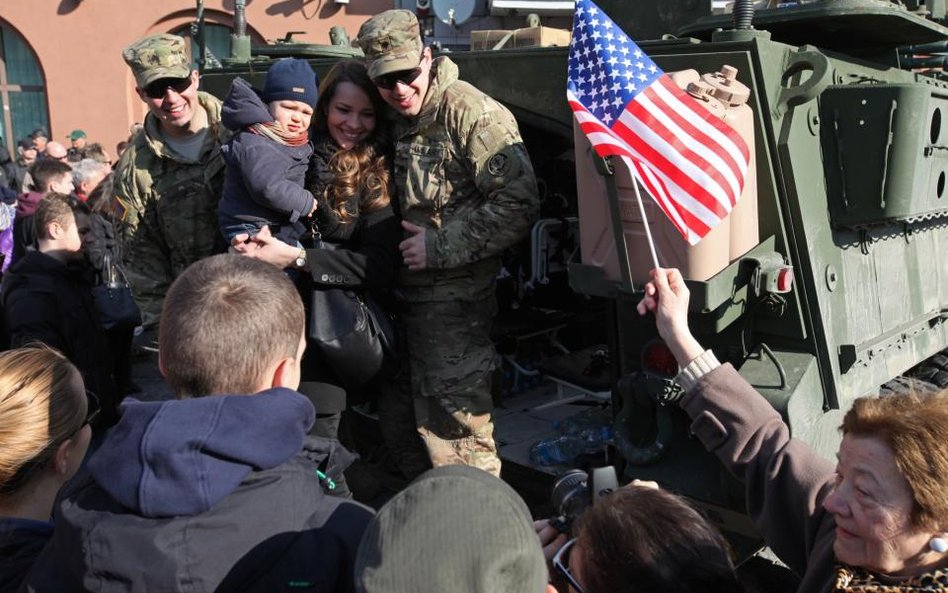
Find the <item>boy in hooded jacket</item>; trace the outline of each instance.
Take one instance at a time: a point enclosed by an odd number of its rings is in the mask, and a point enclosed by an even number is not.
[[[305,59],[285,58],[278,61],[269,69],[263,91],[258,92],[242,79],[236,77],[223,104],[222,123],[236,133],[222,148],[226,169],[218,216],[221,233],[228,242],[239,234],[253,235],[262,227],[269,226],[272,234],[291,244],[295,244],[306,230],[299,219],[309,217],[316,209],[316,198],[302,186],[312,151],[308,131],[317,99],[317,77]]]
[[[159,328],[159,368],[177,396],[171,401],[124,400],[121,419],[87,461],[87,475],[78,478],[58,507],[52,539],[35,564],[27,582],[29,591],[274,591],[293,589],[348,593],[353,591],[354,560],[360,538],[373,514],[366,506],[326,494],[352,457],[336,443],[306,435],[316,415],[310,400],[296,392],[305,342],[303,305],[291,281],[275,266],[234,254],[221,254],[195,262],[172,285],[164,302]]]

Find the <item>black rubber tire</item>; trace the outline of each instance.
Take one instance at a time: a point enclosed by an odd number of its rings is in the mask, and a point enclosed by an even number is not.
[[[879,395],[885,396],[905,394],[913,392],[920,393],[934,391],[938,389],[933,383],[914,377],[901,375],[894,378],[880,386]]]
[[[948,387],[948,355],[946,350],[924,361],[916,367],[910,373],[911,377],[930,383],[934,388],[939,389]]]

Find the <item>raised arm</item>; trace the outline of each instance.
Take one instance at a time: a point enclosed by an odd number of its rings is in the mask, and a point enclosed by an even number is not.
[[[800,575],[805,571],[808,558],[819,540],[827,537],[835,526],[821,505],[832,484],[833,465],[801,441],[791,438],[789,429],[777,411],[729,364],[721,365],[712,352],[703,350],[688,328],[687,320],[689,292],[679,271],[674,269],[655,269],[645,291],[645,296],[638,306],[639,314],[654,313],[659,334],[672,351],[682,369],[677,379],[686,392],[680,405],[692,420],[690,432],[701,441],[707,450],[714,453],[730,472],[745,482],[748,513],[766,542],[784,562]]]

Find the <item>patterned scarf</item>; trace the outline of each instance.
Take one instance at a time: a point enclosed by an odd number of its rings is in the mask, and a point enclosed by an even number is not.
[[[305,145],[308,141],[308,130],[305,130],[298,134],[292,134],[288,132],[277,122],[256,123],[247,127],[248,131],[268,138],[283,145],[295,147]]]
[[[895,584],[882,581],[875,575],[861,568],[842,565],[836,565],[836,579],[833,591],[840,593],[948,593],[948,570],[938,569],[931,573],[905,580]]]

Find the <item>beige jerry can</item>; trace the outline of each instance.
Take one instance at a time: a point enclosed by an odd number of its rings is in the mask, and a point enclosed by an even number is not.
[[[686,279],[705,281],[759,243],[753,120],[752,109],[746,104],[750,90],[735,79],[737,69],[725,65],[719,73],[700,76],[693,69],[669,74],[678,86],[686,90],[711,112],[724,120],[740,134],[750,150],[751,160],[741,197],[731,213],[694,246],[690,246],[646,191],[640,186],[645,215],[654,241],[659,264],[664,267],[678,267]],[[607,179],[598,172],[593,159],[598,157],[585,136],[574,122],[574,133],[582,263],[603,268],[607,278],[617,282],[621,281],[619,264],[608,204]],[[632,282],[646,282],[653,265],[629,170],[616,158],[614,179],[619,200],[619,211],[628,254]]]

